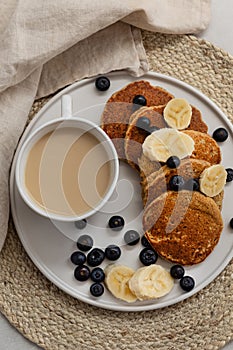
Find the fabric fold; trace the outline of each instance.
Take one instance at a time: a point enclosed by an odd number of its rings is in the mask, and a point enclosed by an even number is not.
[[[31,73],[29,77],[19,84],[8,89],[0,94],[0,116],[1,120],[0,143],[0,199],[1,197],[0,206],[0,249],[3,245],[6,237],[9,213],[9,197],[8,186],[9,172],[14,151],[25,126],[29,112],[36,94],[41,73],[41,68],[40,68]]]
[[[1,46],[0,55],[1,70],[0,75],[0,91],[17,84],[24,79],[37,68],[85,39],[90,38],[93,34],[109,27],[113,24],[122,20],[127,23],[140,28],[158,32],[179,34],[188,33],[194,33],[204,29],[210,20],[210,0],[156,0],[152,2],[148,0],[143,0],[139,2],[135,0],[126,0],[117,4],[112,0],[107,2],[103,0],[86,0],[80,1],[70,0],[65,2],[61,0],[54,1],[18,0],[8,0],[8,6],[3,7],[9,20],[0,37]],[[95,41],[94,45],[99,45],[99,41]],[[110,28],[109,37],[112,33]]]
[[[128,70],[131,75],[138,76],[145,74],[148,70],[148,64],[141,37],[141,33],[139,29],[123,23],[117,22],[111,26],[94,34],[87,39],[81,41],[51,60],[44,64],[37,93],[37,99],[52,93],[65,86],[74,82],[79,79],[99,74],[104,74],[113,70]]]

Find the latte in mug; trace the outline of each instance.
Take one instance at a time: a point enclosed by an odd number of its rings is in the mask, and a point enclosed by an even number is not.
[[[59,215],[67,216],[71,216],[75,215],[80,216],[96,207],[103,197],[108,189],[110,184],[111,174],[111,161],[108,156],[103,142],[101,142],[90,132],[78,128],[66,127],[59,127],[52,131],[48,132],[37,141],[32,147],[28,154],[25,167],[25,187],[33,201],[47,212],[55,213]]]

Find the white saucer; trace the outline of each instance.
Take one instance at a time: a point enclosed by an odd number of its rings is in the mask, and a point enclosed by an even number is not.
[[[138,175],[125,163],[120,163],[120,175],[117,188],[107,205],[100,212],[89,219],[87,227],[83,230],[78,230],[73,223],[63,223],[53,222],[36,214],[23,202],[16,188],[14,175],[15,165],[19,150],[26,138],[39,126],[50,120],[57,118],[61,115],[60,100],[61,96],[66,93],[71,94],[73,101],[73,110],[75,115],[86,118],[99,125],[102,111],[105,103],[112,93],[120,89],[132,81],[140,80],[125,73],[113,73],[106,75],[110,78],[111,84],[110,89],[105,92],[99,92],[95,87],[95,78],[82,81],[74,84],[63,90],[51,99],[40,111],[28,126],[21,139],[13,161],[10,180],[11,209],[16,229],[23,246],[34,263],[47,278],[61,289],[72,296],[85,302],[96,306],[113,310],[130,311],[151,310],[174,304],[194,294],[210,283],[225,267],[233,256],[233,231],[229,226],[229,222],[233,214],[232,210],[233,184],[229,183],[226,186],[222,213],[225,226],[219,244],[204,262],[192,267],[185,267],[186,273],[195,279],[196,284],[194,289],[188,293],[182,291],[178,282],[170,293],[166,296],[156,300],[144,302],[127,303],[114,298],[105,288],[105,293],[99,298],[92,297],[89,292],[90,282],[78,282],[74,277],[73,272],[75,267],[70,261],[70,255],[77,249],[76,242],[79,235],[86,233],[90,234],[94,240],[95,246],[103,248],[112,243],[120,245],[123,253],[117,262],[135,268],[142,266],[137,256],[142,248],[141,244],[131,247],[124,245],[123,236],[127,229],[136,229],[142,234],[141,218],[142,214],[141,192]],[[170,77],[154,73],[150,73],[139,79],[149,80],[153,85],[158,85],[166,89],[177,97],[187,98],[188,102],[201,110],[203,118],[208,125],[210,135],[219,126],[225,127],[229,132],[228,140],[220,145],[222,152],[223,159],[222,163],[226,168],[233,167],[232,153],[233,129],[231,124],[224,114],[211,100],[189,85]],[[114,214],[124,216],[126,224],[122,231],[114,232],[106,227],[108,220]],[[172,264],[159,258],[157,262],[169,270]],[[101,266],[106,266],[106,260]]]

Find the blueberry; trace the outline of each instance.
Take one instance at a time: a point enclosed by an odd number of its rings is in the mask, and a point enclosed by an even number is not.
[[[124,236],[124,240],[126,244],[131,246],[135,245],[139,242],[140,238],[140,236],[138,232],[134,230],[130,230],[126,232]]]
[[[125,223],[123,218],[120,216],[115,215],[117,216],[112,216],[110,219],[108,224],[111,229],[115,231],[119,231],[124,227],[124,223]]]
[[[181,279],[184,275],[185,271],[183,267],[183,266],[176,264],[178,265],[173,265],[170,270],[170,273],[173,278],[177,279]]]
[[[168,167],[174,169],[172,168],[177,168],[180,164],[180,159],[176,156],[172,156],[168,158],[166,162],[166,164]]]
[[[230,226],[233,230],[233,217],[230,221]]]
[[[195,284],[195,283],[194,279],[190,276],[185,276],[180,279],[180,285],[183,290],[188,292],[192,290],[194,288]]]
[[[85,234],[86,235],[82,235],[78,238],[77,245],[78,248],[83,251],[87,251],[91,249],[93,245],[93,240],[90,236]]]
[[[133,103],[141,106],[146,106],[147,102],[146,98],[142,95],[136,95],[133,99]]]
[[[112,261],[118,260],[121,255],[121,250],[118,246],[114,245],[109,245],[105,250],[105,254],[106,258]]]
[[[84,253],[79,251],[74,251],[76,252],[73,252],[70,258],[73,264],[78,265],[83,265],[86,261],[86,257]]]
[[[133,99],[133,111],[135,111],[141,107],[142,106],[146,106],[147,102],[146,98],[142,95],[136,95]]]
[[[199,191],[200,186],[199,185],[199,180],[194,178],[187,180],[185,183],[183,188],[187,190],[194,191]]]
[[[151,248],[151,245],[145,236],[142,236],[141,240],[141,244],[145,247],[147,248]]]
[[[90,270],[88,266],[84,265],[80,265],[75,268],[74,274],[75,278],[79,281],[85,281],[89,278],[90,274]]]
[[[159,128],[155,126],[150,126],[148,130],[147,130],[149,134],[153,133],[155,131],[159,130]]]
[[[150,119],[146,117],[143,117],[143,116],[139,118],[138,119],[136,123],[136,125],[137,127],[146,131],[149,129],[150,125]]]
[[[87,224],[87,220],[86,219],[82,219],[82,220],[75,221],[75,224],[76,228],[80,229],[84,229],[85,228]]]
[[[103,282],[105,278],[105,274],[102,268],[98,267],[94,268],[91,272],[91,275],[90,276],[92,281],[95,282]]]
[[[227,175],[227,177],[226,182],[230,182],[233,181],[233,169],[232,168],[228,168],[226,169]]]
[[[102,284],[98,283],[95,283],[91,285],[90,288],[90,292],[93,296],[98,297],[100,297],[104,292],[104,288]]]
[[[224,142],[228,137],[228,131],[224,128],[221,127],[219,128],[214,131],[212,137],[216,140],[214,141],[220,142]]]
[[[169,189],[172,190],[177,191],[181,190],[185,183],[185,182],[183,177],[179,175],[175,175],[173,176],[172,176],[169,182]]]
[[[139,258],[143,265],[148,266],[155,263],[156,262],[158,258],[158,254],[151,248],[143,248],[139,255]]]
[[[110,81],[107,77],[103,76],[101,76],[96,79],[95,84],[96,88],[100,91],[105,91],[109,89],[110,85]]]
[[[101,264],[103,261],[105,257],[104,251],[98,248],[93,248],[87,255],[87,262],[89,266],[94,267],[95,267]]]
[[[155,126],[151,126],[150,123],[150,119],[146,117],[142,117],[138,118],[136,125],[139,128],[145,131],[149,134],[150,134],[155,131],[158,130],[159,130],[159,128]]]

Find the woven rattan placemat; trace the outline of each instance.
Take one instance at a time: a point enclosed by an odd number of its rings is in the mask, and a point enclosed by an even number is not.
[[[233,260],[227,267],[210,285],[192,297],[173,306],[158,310],[136,313],[115,312],[97,308],[83,303],[65,294],[46,279],[33,264],[25,252],[14,229],[12,222],[10,222],[8,236],[0,256],[0,310],[17,329],[26,337],[46,349],[77,349],[81,350],[108,349],[140,350],[144,349],[177,350],[208,350],[221,349],[233,336]],[[170,36],[143,32],[143,38],[149,61],[152,70],[176,77],[190,84],[199,89],[217,103],[230,119],[233,120],[232,88],[233,84],[233,58],[204,40],[199,40],[191,36]],[[31,116],[38,111],[47,99],[35,102],[31,112]]]

